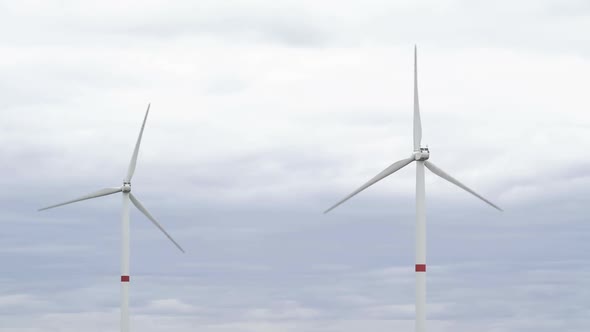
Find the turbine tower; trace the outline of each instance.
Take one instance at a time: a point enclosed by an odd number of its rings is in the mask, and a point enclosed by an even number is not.
[[[121,258],[121,311],[120,332],[130,332],[129,311],[129,289],[130,275],[129,271],[130,249],[129,235],[130,231],[129,201],[150,220],[178,249],[184,253],[183,249],[164,229],[131,192],[131,180],[135,171],[140,146],[143,133],[149,112],[150,106],[149,103],[129,166],[122,186],[116,187],[106,188],[72,200],[39,209],[39,211],[45,210],[77,202],[122,192],[122,208],[121,229],[122,235]]]
[[[413,154],[409,158],[398,161],[394,163],[378,174],[351,194],[324,212],[327,213],[362,191],[411,163],[416,161],[416,251],[415,255],[416,289],[416,319],[415,332],[425,332],[425,327],[426,317],[425,313],[426,297],[426,225],[425,202],[425,167],[435,174],[465,190],[498,210],[503,211],[499,207],[475,192],[448,174],[428,160],[430,156],[429,149],[421,147],[421,142],[422,132],[419,105],[417,75],[417,50],[415,46],[414,53],[414,106],[413,129]]]

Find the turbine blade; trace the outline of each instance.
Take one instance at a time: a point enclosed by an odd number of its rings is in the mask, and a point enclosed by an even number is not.
[[[100,190],[78,198],[65,202],[38,209],[38,211],[41,211],[61,206],[81,201],[99,197],[113,194],[119,192],[123,191],[122,190],[121,188],[106,188]]]
[[[414,151],[416,151],[420,148],[421,144],[422,133],[421,120],[419,106],[418,90],[417,67],[417,48],[415,45],[414,60],[414,107],[413,130],[413,137]]]
[[[340,201],[325,211],[324,210],[324,214],[329,212],[357,194],[374,184],[386,177],[390,175],[414,161],[413,157],[401,160],[394,163],[381,172],[366,183],[351,194]]]
[[[143,133],[149,112],[151,104],[148,104],[147,110],[145,114],[144,120],[142,124],[140,132],[137,140],[131,160],[128,169],[127,175],[125,181],[126,182],[130,182],[133,176],[136,166],[139,150],[142,138]]]
[[[448,181],[465,190],[478,198],[482,200],[499,211],[503,211],[501,208],[491,202],[475,192],[442,170],[429,161],[425,161],[425,166],[431,171],[435,174]]]
[[[129,197],[132,203],[151,221],[159,230],[163,232],[166,237],[182,252],[185,253],[184,249],[171,237],[157,221],[137,199],[132,193],[131,194],[130,192]]]

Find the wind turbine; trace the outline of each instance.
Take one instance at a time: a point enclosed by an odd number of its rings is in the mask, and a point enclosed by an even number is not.
[[[39,209],[39,211],[45,210],[77,202],[118,193],[122,193],[122,208],[121,229],[122,235],[121,258],[121,315],[120,328],[121,332],[130,332],[129,313],[129,289],[130,275],[129,271],[130,249],[129,235],[130,231],[129,204],[130,201],[140,211],[181,251],[184,253],[183,249],[166,231],[131,192],[131,180],[135,171],[141,140],[149,112],[150,104],[148,106],[129,166],[122,186],[106,188],[69,201],[53,205]]]
[[[426,226],[425,203],[425,193],[424,166],[435,174],[465,190],[498,210],[503,211],[499,207],[483,197],[451,176],[428,160],[430,156],[429,149],[421,147],[422,128],[419,108],[417,74],[417,49],[415,46],[414,53],[414,107],[413,130],[413,154],[408,158],[395,162],[370,180],[348,196],[324,212],[327,213],[362,191],[413,162],[416,161],[416,259],[415,265],[416,279],[416,319],[415,332],[425,332],[426,314],[425,316],[426,293]]]

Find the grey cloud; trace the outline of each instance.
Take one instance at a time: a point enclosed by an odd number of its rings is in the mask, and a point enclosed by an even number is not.
[[[540,49],[587,55],[589,50],[582,46],[587,39],[584,34],[585,18],[590,10],[584,1],[525,1],[515,5],[509,2],[447,1],[434,4],[424,2],[412,5],[374,0],[362,4],[333,2],[289,1],[271,5],[263,1],[248,2],[234,1],[219,3],[197,3],[182,1],[171,4],[159,1],[133,2],[122,8],[115,8],[106,2],[88,7],[77,4],[26,10],[19,5],[6,6],[4,18],[13,24],[20,25],[19,15],[34,23],[23,27],[22,32],[27,38],[12,38],[7,34],[5,40],[18,44],[27,43],[91,43],[99,45],[124,45],[129,38],[137,45],[156,41],[162,43],[174,39],[206,37],[234,43],[254,42],[258,41],[281,44],[293,47],[326,47],[357,46],[367,44],[431,44],[441,48],[460,47],[467,45]],[[53,15],[58,19],[49,19]]]

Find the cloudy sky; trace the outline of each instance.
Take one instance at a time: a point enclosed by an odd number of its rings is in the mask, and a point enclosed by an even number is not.
[[[181,255],[137,210],[132,212],[131,312],[134,331],[295,332],[412,331],[414,323],[414,172],[410,166],[325,216],[321,212],[393,162],[411,154],[413,45],[418,43],[423,137],[436,164],[505,209],[501,214],[445,181],[427,173],[428,263],[428,330],[434,332],[587,331],[590,324],[590,225],[588,221],[590,125],[590,3],[584,0],[498,1],[311,1],[39,1],[0,1],[0,332],[119,331],[119,197],[111,196],[40,213],[35,209],[122,182],[147,103],[153,103],[134,180],[134,192],[188,252]]]

